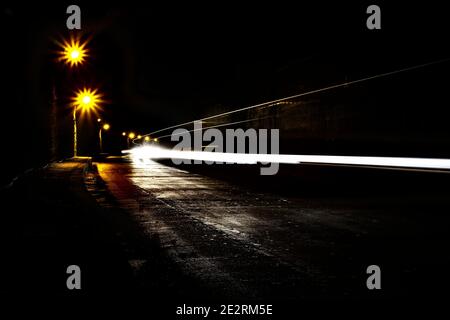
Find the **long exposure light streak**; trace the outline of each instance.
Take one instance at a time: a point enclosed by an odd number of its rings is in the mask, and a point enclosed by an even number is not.
[[[435,169],[446,170],[450,169],[450,159],[436,158],[385,157],[367,156],[347,156],[325,155],[300,155],[278,154],[258,154],[228,153],[201,151],[187,151],[171,150],[156,146],[145,146],[123,151],[123,152],[131,155],[133,159],[139,160],[162,159],[185,159],[206,161],[241,164],[274,163],[297,164],[305,163],[316,164],[350,165],[361,166],[389,167],[402,168],[425,169]]]

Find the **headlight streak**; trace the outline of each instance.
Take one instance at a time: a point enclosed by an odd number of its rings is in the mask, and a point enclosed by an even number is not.
[[[398,157],[353,156],[315,155],[264,154],[223,153],[218,152],[198,151],[185,151],[171,150],[156,146],[144,146],[122,151],[123,153],[131,155],[132,159],[136,160],[161,159],[185,159],[217,162],[243,164],[271,163],[292,164],[299,164],[303,163],[316,164],[341,165],[383,167],[398,168],[450,170],[450,159],[436,158],[420,158]]]

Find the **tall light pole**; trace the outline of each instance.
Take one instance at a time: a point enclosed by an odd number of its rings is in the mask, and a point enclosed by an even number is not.
[[[128,134],[127,141],[127,145],[129,149],[130,147],[130,140],[134,139],[136,137],[135,133],[131,132]]]
[[[76,112],[77,108],[78,107],[74,106],[73,111],[73,130],[74,134],[73,139],[73,157],[75,158],[78,156],[77,151],[77,125]]]
[[[106,131],[110,129],[110,125],[108,124],[104,124],[104,125],[100,127],[99,132],[99,139],[100,153],[103,153],[103,145],[102,134],[102,130],[105,130]]]
[[[73,119],[74,135],[73,139],[74,143],[73,145],[74,149],[73,152],[74,158],[78,156],[77,139],[77,110],[81,110],[81,113],[85,113],[95,111],[100,108],[101,101],[101,95],[95,90],[84,88],[84,89],[77,91],[75,96],[72,98],[73,102]]]
[[[59,61],[63,61],[67,65],[73,68],[83,64],[88,56],[88,49],[86,48],[87,42],[82,42],[76,38],[72,37],[67,41],[63,41],[63,43],[58,43],[61,49],[59,53]],[[99,97],[94,90],[94,92],[85,89],[84,91],[78,91],[73,99],[73,129],[74,133],[73,142],[73,156],[77,157],[78,154],[77,149],[77,110],[88,111],[95,108],[99,101]]]
[[[89,56],[88,51],[90,51],[86,48],[87,42],[83,42],[78,38],[72,37],[68,40],[64,40],[62,43],[57,41],[57,45],[60,47],[58,60],[64,63],[68,66],[72,68],[78,67],[83,64],[88,56]],[[76,112],[78,106],[74,106],[73,113],[74,140],[74,148],[73,153],[75,158],[77,155],[77,127]],[[54,83],[53,86],[53,114],[57,113],[56,112],[56,88]],[[56,133],[52,133],[53,143],[56,143]],[[56,152],[55,150],[52,151]]]
[[[129,140],[127,132],[122,132],[122,136],[126,138],[127,146],[128,150],[129,148]]]

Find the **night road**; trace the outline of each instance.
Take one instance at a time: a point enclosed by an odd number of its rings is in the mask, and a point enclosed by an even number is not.
[[[427,275],[429,283],[419,283],[413,279],[428,273],[437,264],[448,264],[448,257],[444,254],[448,237],[449,217],[444,214],[450,207],[450,202],[443,195],[431,200],[419,195],[413,199],[401,192],[378,194],[372,190],[368,192],[356,192],[342,196],[320,196],[306,193],[299,187],[297,196],[284,195],[261,191],[268,188],[252,188],[240,185],[238,176],[226,181],[152,161],[124,161],[119,162],[97,163],[99,174],[121,206],[139,223],[149,237],[156,237],[171,259],[187,274],[212,290],[191,293],[205,298],[205,292],[213,292],[219,297],[247,299],[351,298],[362,299],[378,297],[366,289],[366,267],[376,262],[386,270],[384,298],[413,297],[421,290],[435,286],[433,273]],[[356,188],[365,188],[375,180],[370,178]],[[387,174],[383,183],[392,183],[395,175]],[[428,260],[436,252],[440,260]],[[417,176],[411,183],[423,183]],[[340,188],[349,188],[343,181]]]
[[[416,305],[432,311],[436,303],[448,309],[450,279],[450,113],[449,103],[450,81],[449,10],[441,3],[303,1],[267,3],[132,1],[113,2],[5,2],[0,5],[1,59],[2,73],[0,131],[0,295],[21,305],[17,310],[35,310],[28,304],[35,301],[48,311],[66,301],[71,306],[58,316],[80,308],[80,302],[89,301],[104,312],[124,307],[127,319],[311,319],[319,319],[323,311],[335,319],[354,311],[360,320],[379,311],[381,320],[391,315],[392,306],[401,312],[400,320]],[[144,317],[132,315],[143,308]]]

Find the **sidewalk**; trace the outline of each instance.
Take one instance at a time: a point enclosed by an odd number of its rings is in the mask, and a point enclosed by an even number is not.
[[[53,295],[82,295],[101,292],[111,293],[130,288],[132,275],[130,266],[120,245],[117,233],[105,219],[104,211],[85,189],[84,170],[89,162],[86,158],[75,161],[68,161],[52,164],[45,168],[30,172],[20,179],[11,187],[3,191],[0,196],[2,201],[1,246],[2,261],[0,269],[3,279],[0,291],[22,295],[48,294]],[[73,264],[81,267],[81,278],[82,290],[69,291],[66,286],[66,268]]]
[[[12,187],[5,189],[0,193],[2,218],[0,225],[0,248],[1,256],[0,271],[4,279],[0,287],[0,291],[14,297],[39,298],[43,296],[85,296],[97,298],[107,296],[116,296],[122,299],[134,298],[145,298],[147,302],[158,301],[153,307],[183,298],[189,297],[192,289],[199,285],[196,280],[183,273],[162,248],[158,238],[145,233],[141,226],[132,219],[129,214],[121,209],[98,174],[95,166],[90,165],[90,159],[78,159],[51,164],[44,168],[28,172],[15,182]],[[67,275],[66,270],[69,265],[78,265],[81,269],[81,290],[68,290],[66,286]]]

